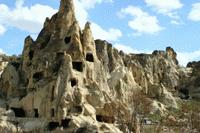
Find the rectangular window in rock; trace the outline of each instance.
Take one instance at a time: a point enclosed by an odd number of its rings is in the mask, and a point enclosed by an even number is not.
[[[83,72],[83,63],[81,62],[72,62],[73,69],[77,70],[78,71]]]
[[[54,117],[55,116],[55,112],[54,109],[51,109],[51,117]]]
[[[34,109],[34,114],[35,118],[38,118],[39,116],[38,109]]]
[[[21,108],[19,108],[11,107],[11,110],[13,110],[15,114],[15,117],[25,117],[25,111]]]
[[[86,61],[93,62],[94,62],[94,58],[92,53],[87,53],[86,56]]]

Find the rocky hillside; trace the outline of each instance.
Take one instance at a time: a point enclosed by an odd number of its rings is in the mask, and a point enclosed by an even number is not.
[[[43,28],[35,41],[29,36],[25,40],[24,49],[21,56],[7,60],[3,59],[0,63],[0,71],[1,75],[0,84],[0,132],[8,132],[13,133],[18,132],[47,133],[45,132],[62,133],[113,133],[148,132],[152,133],[157,132],[186,132],[200,132],[199,112],[198,101],[200,92],[199,75],[199,63],[189,63],[187,68],[180,67],[176,58],[176,53],[171,47],[167,47],[165,51],[155,51],[151,54],[126,54],[113,48],[111,44],[102,40],[94,40],[92,34],[90,27],[90,22],[86,23],[85,28],[81,30],[75,16],[73,2],[72,0],[61,0],[61,4],[59,10],[51,19],[47,18]]]

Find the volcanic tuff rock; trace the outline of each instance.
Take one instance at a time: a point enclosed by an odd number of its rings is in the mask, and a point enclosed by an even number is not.
[[[59,132],[77,132],[75,133],[106,132],[113,133],[133,131],[140,132],[139,120],[145,113],[152,114],[158,113],[164,115],[167,109],[178,109],[177,102],[178,91],[183,92],[183,98],[187,98],[189,94],[184,93],[184,87],[189,87],[188,82],[184,83],[191,74],[188,68],[183,68],[179,67],[175,51],[169,47],[164,51],[155,51],[151,54],[126,54],[113,48],[112,45],[105,41],[99,40],[94,41],[90,27],[90,22],[86,23],[85,28],[81,30],[74,14],[73,0],[61,0],[61,4],[58,12],[51,19],[47,18],[44,24],[44,27],[35,41],[29,36],[25,40],[24,49],[21,57],[5,63],[1,61],[0,67],[1,77],[0,83],[1,101],[1,108],[0,112],[1,116],[0,131],[3,132]],[[196,82],[199,78],[199,72],[197,64],[191,65],[194,69],[194,78],[190,78],[193,82],[191,88],[196,91]]]

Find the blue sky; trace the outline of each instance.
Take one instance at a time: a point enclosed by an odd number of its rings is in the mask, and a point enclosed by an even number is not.
[[[82,28],[87,21],[91,22],[92,31],[95,39],[104,39],[112,43],[115,47],[128,53],[152,52],[154,50],[164,50],[168,46],[173,47],[178,54],[178,58],[181,65],[186,65],[187,62],[194,60],[200,60],[200,16],[200,0],[74,0],[77,18]],[[46,17],[50,17],[58,10],[59,4],[59,0],[47,0],[43,1],[39,0],[0,0],[0,50],[8,54],[20,54],[23,48],[24,38],[29,35],[36,39]]]

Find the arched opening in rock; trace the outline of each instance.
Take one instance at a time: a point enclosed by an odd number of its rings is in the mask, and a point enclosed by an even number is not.
[[[71,87],[73,87],[77,85],[78,84],[78,80],[74,78],[72,78],[71,81]]]
[[[87,127],[81,127],[77,129],[75,133],[83,133],[87,132]]]
[[[116,122],[115,121],[115,118],[112,116],[106,116],[100,115],[96,115],[96,120],[99,122],[112,123]]]
[[[70,43],[71,39],[71,36],[66,36],[64,40],[66,44]]]
[[[29,51],[29,60],[32,60],[34,55],[34,51]]]
[[[12,107],[11,108],[14,112],[15,113],[15,117],[25,117],[25,112],[22,108],[18,108]]]
[[[52,86],[51,95],[51,101],[55,100],[54,99],[54,94],[55,88],[56,87]]]
[[[62,119],[61,124],[62,127],[64,128],[68,128],[69,126],[69,122],[72,120],[70,119]]]
[[[39,116],[38,109],[34,109],[34,114],[35,118],[38,118]]]
[[[87,53],[86,56],[86,61],[93,62],[94,62],[94,58],[92,53]]]
[[[33,79],[36,81],[38,81],[42,79],[43,79],[44,75],[43,72],[38,72],[33,75]]]
[[[55,130],[58,126],[59,128],[59,123],[57,122],[49,122],[48,126],[48,130],[53,131],[51,130]]]
[[[73,69],[77,70],[78,71],[83,72],[83,63],[81,62],[72,62]]]
[[[55,112],[53,108],[51,110],[51,117],[54,117],[55,116]]]

